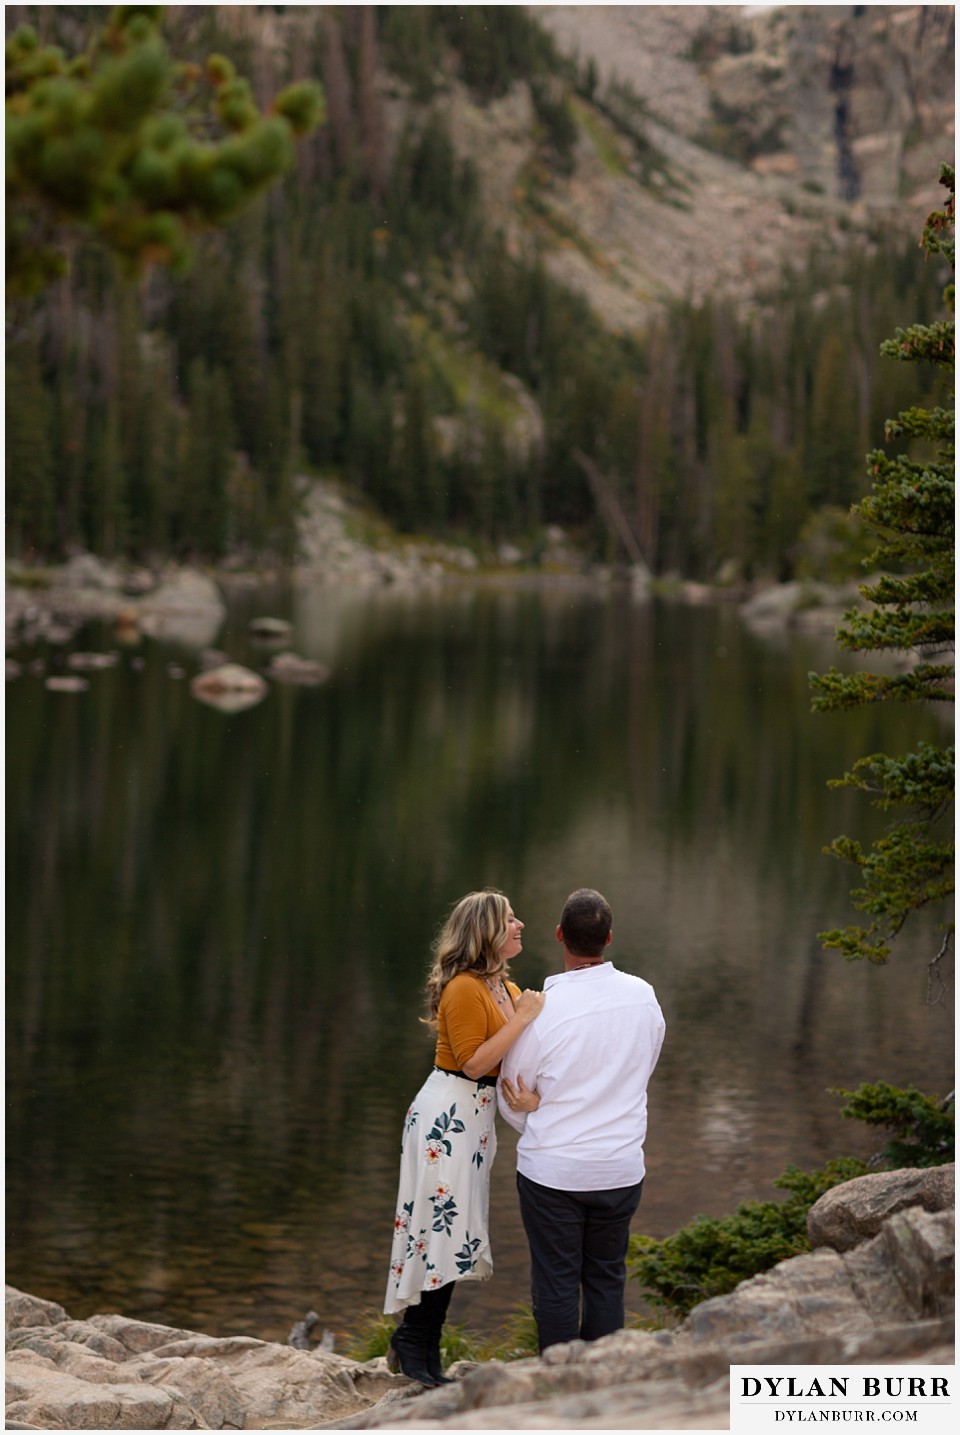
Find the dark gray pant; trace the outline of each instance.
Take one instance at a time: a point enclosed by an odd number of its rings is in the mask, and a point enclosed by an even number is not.
[[[631,1220],[639,1204],[643,1183],[611,1190],[563,1191],[537,1184],[517,1172],[521,1214],[530,1249],[532,1300],[541,1351],[554,1344],[575,1339],[594,1340],[623,1327],[627,1253]]]

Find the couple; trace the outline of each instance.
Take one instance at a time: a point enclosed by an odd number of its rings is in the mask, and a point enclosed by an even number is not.
[[[643,1144],[646,1131],[646,1088],[663,1044],[664,1020],[650,984],[603,961],[613,925],[609,904],[597,891],[582,888],[567,898],[555,936],[563,946],[564,971],[547,979],[544,992],[523,991],[505,978],[508,962],[521,953],[523,925],[502,893],[490,890],[469,894],[456,904],[434,945],[434,962],[427,981],[427,1021],[437,1033],[435,1066],[408,1111],[403,1134],[400,1180],[385,1313],[404,1312],[390,1342],[389,1367],[429,1386],[445,1383],[440,1356],[441,1333],[456,1280],[484,1280],[492,1273],[488,1220],[490,1168],[497,1148],[494,1121],[497,1098],[504,1118],[522,1134],[517,1149],[519,1203],[531,1253],[532,1299],[540,1350],[565,1340],[598,1338],[622,1327],[629,1225],[639,1203],[644,1173]]]

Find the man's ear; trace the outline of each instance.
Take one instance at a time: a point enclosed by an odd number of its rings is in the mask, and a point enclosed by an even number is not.
[[[605,941],[605,945],[609,945],[612,939],[613,933],[612,928],[607,936]]]
[[[555,939],[562,944],[563,940],[562,927],[558,924],[555,929]]]

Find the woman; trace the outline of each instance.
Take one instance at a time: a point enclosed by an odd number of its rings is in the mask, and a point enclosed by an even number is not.
[[[434,944],[434,962],[426,983],[427,1023],[437,1031],[435,1066],[407,1112],[402,1146],[399,1191],[385,1313],[405,1312],[391,1338],[388,1364],[426,1385],[448,1384],[440,1362],[440,1336],[456,1280],[486,1280],[493,1271],[488,1229],[489,1177],[495,1150],[496,1081],[503,1055],[543,1007],[543,993],[521,989],[505,979],[507,963],[521,952],[523,925],[502,893],[489,889],[469,894],[456,904]],[[521,1110],[537,1109],[538,1095],[523,1093]]]

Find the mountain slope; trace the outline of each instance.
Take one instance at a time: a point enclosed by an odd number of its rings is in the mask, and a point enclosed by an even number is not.
[[[839,250],[881,221],[911,235],[937,198],[936,168],[953,150],[954,13],[951,6],[779,7],[752,13],[737,6],[529,6],[583,75],[593,72],[593,103],[580,94],[569,103],[578,126],[571,174],[545,173],[538,159],[537,121],[527,85],[515,84],[505,97],[480,106],[455,84],[444,105],[458,152],[473,159],[483,179],[488,214],[503,223],[516,247],[536,233],[547,245],[547,265],[553,276],[582,291],[608,326],[620,330],[639,327],[669,299],[723,293],[745,301],[776,277],[786,260],[797,262],[817,243]]]

